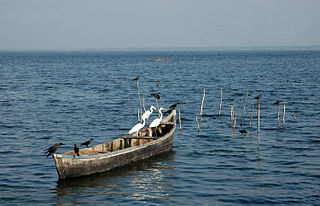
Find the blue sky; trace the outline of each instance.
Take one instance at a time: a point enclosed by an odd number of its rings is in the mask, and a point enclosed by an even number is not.
[[[174,0],[0,0],[0,50],[39,49],[97,49],[120,48],[165,48],[188,47],[241,47],[264,46],[320,46],[320,0]]]

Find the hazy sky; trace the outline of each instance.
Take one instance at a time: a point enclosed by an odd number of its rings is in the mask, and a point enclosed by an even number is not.
[[[193,47],[231,47],[264,46],[305,46],[320,45],[320,0],[0,0],[0,50],[9,49],[96,49],[119,48],[134,48]]]

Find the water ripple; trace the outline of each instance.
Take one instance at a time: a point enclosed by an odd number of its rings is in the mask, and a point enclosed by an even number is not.
[[[319,89],[319,79],[320,51],[260,51],[222,52],[216,51],[188,52],[97,52],[0,52],[1,81],[0,86],[0,135],[2,142],[0,146],[0,183],[1,189],[0,200],[1,204],[86,204],[90,205],[107,204],[148,204],[152,205],[183,204],[300,204],[316,205],[320,200],[319,193],[319,130],[320,126]],[[154,98],[149,95],[155,92],[162,93],[158,105],[166,107],[180,101],[179,108],[181,112],[182,136],[176,134],[174,146],[171,152],[114,171],[67,181],[58,181],[57,175],[52,158],[46,158],[42,151],[57,142],[65,143],[57,152],[61,153],[70,150],[73,144],[82,142],[93,136],[95,145],[127,133],[128,129],[137,122],[138,101],[136,84],[131,78],[140,75],[140,91],[144,98],[146,106],[155,105]],[[277,126],[277,107],[272,103],[281,98],[286,105],[285,127],[282,123],[282,104],[280,116],[280,127]],[[261,106],[261,124],[259,136],[257,130],[257,102],[253,99],[258,93],[262,93]],[[236,97],[235,110],[237,117],[236,127],[233,131],[230,119],[230,109]],[[246,109],[249,113],[245,120],[244,125],[240,126],[244,101],[247,88],[248,94]],[[199,113],[204,87],[206,91],[203,114],[200,119]],[[220,98],[220,88],[223,88],[223,103],[220,117],[218,113]],[[165,58],[172,58],[171,62],[149,62],[148,59]],[[251,129],[249,125],[252,103],[254,110]],[[246,129],[249,133],[244,136],[239,133],[239,129]],[[195,116],[199,118],[200,132],[197,131]],[[155,90],[155,84],[162,79],[160,87]],[[292,111],[298,120],[292,119]]]

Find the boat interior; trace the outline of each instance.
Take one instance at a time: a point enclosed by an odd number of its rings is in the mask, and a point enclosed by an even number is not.
[[[131,135],[121,137],[108,142],[91,147],[87,148],[80,149],[79,151],[79,155],[82,156],[88,156],[101,155],[107,153],[113,152],[132,147],[140,145],[153,141],[162,137],[166,135],[175,125],[176,124],[172,123],[173,119],[169,119],[169,121],[167,122],[161,123],[158,127],[154,128],[146,128],[138,132],[134,133]],[[76,156],[75,152],[72,150],[63,154],[63,155],[72,156]]]

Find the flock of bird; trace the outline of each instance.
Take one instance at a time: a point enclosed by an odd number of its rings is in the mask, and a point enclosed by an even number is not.
[[[156,109],[154,106],[150,106],[150,109],[145,111],[145,112],[141,117],[142,123],[140,122],[135,125],[129,130],[128,134],[132,134],[138,132],[145,126],[146,120],[150,120],[149,119],[151,115]],[[168,111],[164,113],[169,113],[177,107],[179,103],[175,103],[169,107],[171,109],[168,109],[161,107],[158,112],[159,112],[160,116],[152,121],[149,125],[149,128],[155,128],[159,126],[163,117],[162,110],[168,110]],[[47,157],[56,152],[61,145],[63,145],[63,143],[57,143],[45,150],[45,154],[47,154]],[[87,141],[80,144],[80,146],[84,146],[88,147],[88,145],[92,142],[93,138],[92,138]],[[77,156],[80,156],[79,152],[79,148],[76,143],[75,145],[74,143],[74,151]],[[154,93],[156,94],[151,94],[151,96],[154,96],[157,100],[160,99],[160,93]],[[262,96],[263,95],[259,94],[253,99],[260,101],[260,100]],[[244,130],[239,130],[240,134],[246,135],[248,131]],[[280,104],[283,100],[279,100],[274,103],[276,105]]]
[[[45,155],[46,153],[48,158],[50,155],[55,153],[61,145],[65,145],[64,144],[60,142],[61,143],[57,143],[45,150]],[[80,146],[84,146],[88,147],[88,146],[93,140],[93,138],[90,139],[80,144]],[[79,152],[79,148],[76,143],[74,146],[74,151],[77,156],[80,156]]]
[[[142,123],[140,122],[132,127],[129,131],[128,134],[132,134],[138,132],[145,126],[146,120],[149,120],[150,117],[153,112],[153,111],[157,110],[155,106],[151,106],[149,110],[146,110],[144,114],[141,117]],[[149,124],[149,128],[155,128],[159,126],[163,117],[162,111],[165,110],[169,110],[165,113],[168,113],[175,109],[178,105],[180,103],[176,103],[168,107],[171,109],[167,109],[162,107],[158,110],[159,114],[159,117],[155,119]],[[65,144],[61,143],[57,143],[45,150],[44,150],[46,155],[48,157],[56,152],[60,146]],[[80,156],[79,152],[79,148],[77,144],[74,144],[74,148],[75,155]],[[88,147],[88,145],[92,142],[92,138],[87,141],[80,144],[80,146],[84,146]],[[156,101],[160,99],[160,92],[156,93],[150,95],[155,97]],[[157,83],[156,88],[158,88],[162,80],[161,80]],[[135,80],[137,81],[139,80],[139,76],[138,76],[131,80]],[[157,106],[158,108],[158,103]]]
[[[256,97],[252,98],[258,101],[260,101],[260,100],[262,96],[261,92],[260,95],[259,93]],[[282,102],[284,101],[282,100],[277,100],[277,101],[272,104],[274,105],[278,105]],[[243,130],[239,130],[239,131],[242,135],[246,135],[247,133],[247,131],[242,129]]]
[[[154,112],[152,111],[157,109],[153,106],[152,107],[151,105],[150,110],[148,110],[143,114],[141,118],[143,123],[141,123],[141,122],[132,127],[133,128],[129,130],[128,134],[132,134],[136,132],[139,132],[145,125],[146,118],[147,119],[149,119],[150,115]],[[161,121],[163,117],[162,110],[168,110],[168,109],[161,107],[159,110],[160,117],[159,117],[155,119],[149,124],[149,128],[153,128],[159,126]]]

